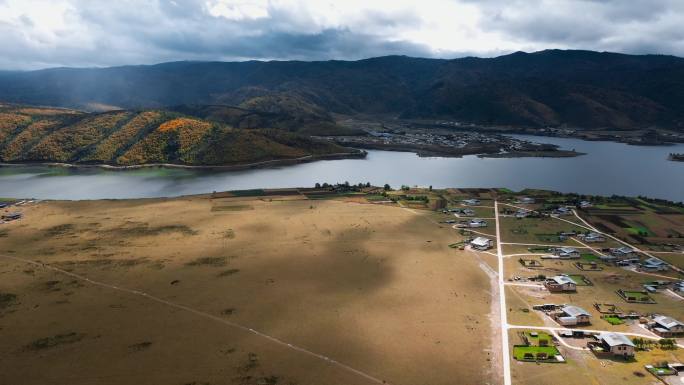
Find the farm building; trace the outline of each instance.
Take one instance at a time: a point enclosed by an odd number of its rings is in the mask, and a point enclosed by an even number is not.
[[[606,238],[600,234],[595,232],[590,232],[587,234],[578,234],[577,237],[578,238],[583,241],[589,243],[601,242],[605,242]]]
[[[13,212],[11,213],[10,213],[2,215],[1,219],[7,221],[17,220],[22,218],[22,213],[18,212]]]
[[[477,250],[481,250],[481,251],[490,249],[493,245],[493,241],[490,239],[483,237],[478,237],[469,242],[471,246],[471,247]]]
[[[653,318],[653,323],[649,325],[654,332],[660,336],[664,338],[669,338],[684,335],[684,323],[681,322],[671,317],[665,316],[657,316]]]
[[[577,306],[571,305],[566,305],[561,308],[561,314],[558,314],[556,318],[559,324],[564,326],[583,325],[590,324],[590,320],[591,316],[587,311]]]
[[[572,210],[566,207],[558,207],[557,209],[553,210],[553,214],[557,215],[558,216],[563,216],[570,215],[572,214]]]
[[[515,218],[519,218],[519,219],[528,217],[531,213],[531,211],[524,209],[519,209],[514,213]]]
[[[467,208],[460,211],[460,216],[471,217],[475,215],[475,211]]]
[[[477,199],[467,199],[462,201],[462,204],[468,206],[473,206],[480,205],[481,201]]]
[[[551,292],[572,292],[576,291],[577,285],[574,280],[567,276],[562,275],[558,275],[547,279],[546,279],[544,284],[547,289]]]
[[[641,269],[647,271],[666,271],[669,269],[669,265],[665,262],[657,258],[653,257],[646,260],[640,264]]]
[[[626,258],[632,258],[636,256],[636,251],[633,249],[629,247],[625,246],[617,248],[611,248],[610,251],[611,255],[621,259]]]
[[[590,342],[588,345],[593,352],[600,355],[609,355],[622,357],[626,358],[634,356],[635,346],[629,338],[622,334],[609,332],[598,334],[597,338],[597,342],[593,343]]]
[[[474,219],[468,222],[468,227],[473,228],[487,227],[487,222],[481,219]]]
[[[559,258],[564,259],[575,259],[580,258],[580,253],[575,248],[569,247],[559,247],[554,250],[554,254],[558,256]]]

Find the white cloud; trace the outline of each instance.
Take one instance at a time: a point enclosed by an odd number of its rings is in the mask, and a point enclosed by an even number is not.
[[[247,19],[252,19],[265,18],[269,16],[268,7],[268,1],[240,1],[218,0],[214,0],[212,1],[208,1],[206,5],[208,11],[211,16],[224,18],[237,21]]]

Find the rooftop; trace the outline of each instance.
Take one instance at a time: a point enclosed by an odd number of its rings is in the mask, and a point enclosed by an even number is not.
[[[551,280],[555,281],[558,284],[567,284],[569,283],[576,284],[576,282],[574,280],[567,276],[562,275],[558,275],[551,278]]]
[[[590,314],[585,310],[577,306],[571,305],[567,305],[562,308],[562,311],[570,316],[575,317],[584,315],[586,316],[590,316]]]
[[[654,318],[654,321],[660,325],[670,329],[677,326],[684,326],[684,323],[681,322],[671,317],[665,316],[658,316]]]
[[[659,266],[667,264],[663,261],[657,258],[653,257],[646,259],[644,262],[645,265],[648,265]]]
[[[491,241],[490,239],[483,237],[477,237],[471,241],[471,244],[478,246],[488,246]]]
[[[603,341],[610,346],[613,347],[613,346],[626,345],[634,347],[635,346],[629,338],[622,334],[614,333],[599,333],[599,339]]]

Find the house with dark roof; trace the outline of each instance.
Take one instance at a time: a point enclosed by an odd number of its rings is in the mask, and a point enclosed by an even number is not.
[[[602,235],[598,233],[594,232],[590,232],[586,234],[579,234],[578,233],[577,238],[585,242],[590,243],[605,242],[606,238]]]
[[[635,257],[636,256],[636,252],[635,250],[631,248],[626,246],[621,246],[623,247],[615,248],[611,248],[610,250],[610,254],[615,257],[620,259],[627,258]]]
[[[655,333],[664,338],[669,338],[676,337],[684,335],[684,323],[681,322],[671,317],[665,316],[657,316],[653,318],[653,323],[649,324],[650,329]]]
[[[669,265],[665,262],[655,257],[651,257],[644,261],[640,264],[640,268],[645,271],[666,271],[669,269]]]
[[[561,259],[575,259],[580,258],[580,253],[575,248],[569,247],[559,247],[554,250],[554,254],[556,255]]]
[[[2,220],[7,221],[11,221],[21,219],[23,216],[23,214],[19,212],[11,212],[13,213],[3,214],[1,217]]]

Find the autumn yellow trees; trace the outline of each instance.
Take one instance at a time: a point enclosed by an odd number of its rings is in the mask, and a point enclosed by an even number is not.
[[[191,165],[227,165],[258,162],[266,160],[299,158],[304,156],[344,152],[348,150],[331,143],[317,141],[297,134],[275,129],[241,129],[164,110],[130,111],[115,111],[89,114],[71,110],[33,107],[15,107],[0,104],[0,162],[54,162],[120,165],[167,163]]]

